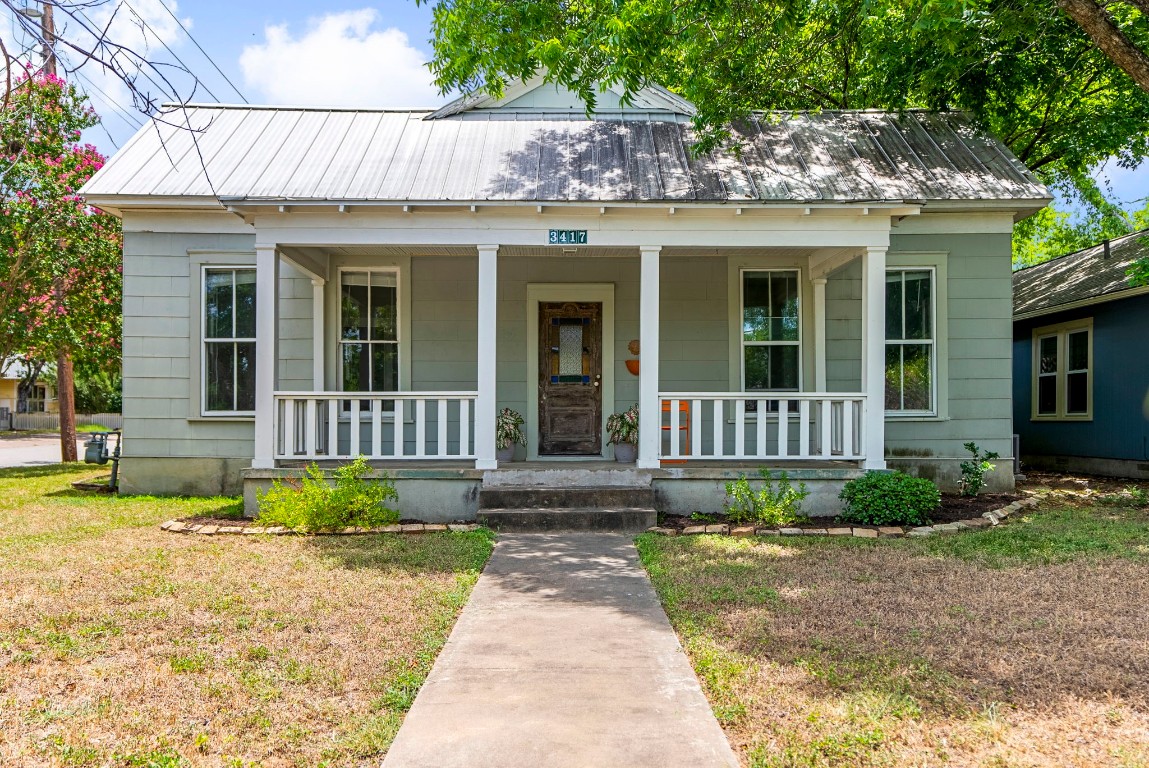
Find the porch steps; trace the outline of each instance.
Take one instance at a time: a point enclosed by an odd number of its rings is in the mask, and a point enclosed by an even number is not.
[[[639,531],[655,525],[654,492],[650,486],[502,486],[482,487],[479,492],[478,521],[496,530],[506,532],[603,531],[626,532]]]

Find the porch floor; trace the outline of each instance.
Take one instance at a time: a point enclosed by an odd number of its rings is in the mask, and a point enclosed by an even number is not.
[[[697,471],[709,476],[716,471],[744,472],[765,466],[772,472],[785,471],[789,473],[834,470],[858,470],[861,462],[844,460],[798,460],[776,461],[766,465],[760,461],[700,460],[681,459],[664,461],[661,469],[640,469],[632,464],[624,464],[609,460],[597,458],[593,459],[556,459],[504,462],[496,470],[475,470],[473,461],[467,460],[460,461],[442,460],[368,461],[371,468],[406,477],[410,471],[426,478],[426,472],[438,471],[454,476],[466,471],[479,478],[486,473],[561,470],[598,471],[626,471],[649,474],[654,477],[691,476]],[[275,473],[279,470],[299,470],[307,467],[311,461],[279,461],[276,469],[261,471]],[[345,460],[323,461],[313,462],[323,469],[333,469],[345,464]]]

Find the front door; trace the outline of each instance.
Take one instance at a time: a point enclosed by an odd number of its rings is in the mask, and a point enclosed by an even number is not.
[[[602,390],[601,386],[602,334],[602,302],[539,302],[539,455],[564,456],[601,456]]]

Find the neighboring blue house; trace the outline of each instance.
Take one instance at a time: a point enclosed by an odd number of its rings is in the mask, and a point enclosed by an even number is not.
[[[1014,422],[1023,464],[1029,468],[1067,470],[1122,477],[1149,478],[1149,286],[1132,286],[1126,271],[1135,261],[1149,257],[1149,229],[1094,246],[1015,273],[1013,277],[1014,301]]]

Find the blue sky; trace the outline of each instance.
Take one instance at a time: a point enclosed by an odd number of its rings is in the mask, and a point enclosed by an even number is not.
[[[170,61],[178,55],[209,89],[195,94],[198,101],[240,102],[237,95],[164,8],[173,9],[195,39],[251,103],[402,107],[433,106],[442,103],[423,64],[430,54],[431,8],[408,1],[322,3],[285,0],[117,0],[91,11],[94,21],[105,21],[115,3],[128,3],[113,19],[113,33],[150,52],[148,57]],[[78,75],[104,119],[104,126],[85,137],[109,155],[132,134],[143,118],[132,109],[123,85],[87,64]],[[1134,171],[1117,168],[1115,162],[1098,171],[1099,179],[1122,201],[1130,205],[1149,196],[1149,163]],[[0,29],[9,43],[18,36],[9,23]],[[187,97],[191,83],[175,80],[180,97]]]

